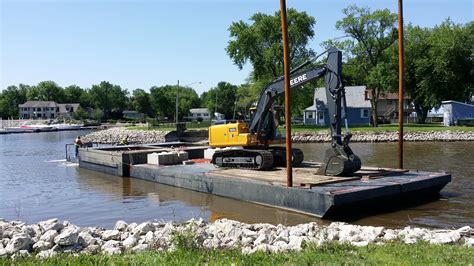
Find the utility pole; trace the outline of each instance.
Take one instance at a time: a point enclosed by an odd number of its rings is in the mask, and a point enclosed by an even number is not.
[[[398,168],[403,170],[403,121],[404,111],[403,82],[403,78],[404,56],[404,48],[403,43],[404,45],[403,28],[403,0],[398,0],[398,42],[399,64],[399,98],[398,96],[399,101],[398,120],[399,131],[398,140]]]
[[[286,135],[286,155],[287,183],[287,187],[292,187],[293,184],[292,167],[291,126],[291,120],[290,97],[290,64],[288,48],[287,18],[286,13],[286,0],[280,0],[281,17],[282,27],[283,46],[284,66],[284,72],[285,94],[285,113]]]
[[[175,117],[175,121],[177,127],[178,121],[178,113],[179,97],[179,79],[177,82],[176,97],[176,104]]]
[[[216,116],[216,120],[218,119],[217,110],[217,106],[218,92],[216,87],[215,95],[216,93],[215,102],[215,111],[214,115]]]

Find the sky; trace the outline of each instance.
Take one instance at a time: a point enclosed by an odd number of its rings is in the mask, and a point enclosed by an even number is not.
[[[0,89],[21,83],[32,85],[44,80],[53,80],[63,87],[74,84],[87,88],[106,80],[132,91],[137,88],[148,90],[151,86],[174,85],[179,81],[181,86],[189,85],[200,94],[224,81],[237,85],[244,83],[252,68],[248,64],[240,71],[224,51],[230,39],[228,29],[231,23],[241,20],[246,21],[256,12],[272,14],[280,8],[279,0],[98,0],[0,0]],[[397,0],[366,0],[352,1],[330,0],[286,0],[287,7],[306,12],[316,18],[315,35],[309,46],[317,52],[321,52],[320,43],[328,39],[336,38],[345,35],[335,29],[336,21],[344,17],[341,10],[351,4],[378,9],[387,8],[394,12],[398,11]],[[472,0],[404,0],[404,22],[431,28],[449,17],[454,23],[465,23],[473,21],[474,5]]]

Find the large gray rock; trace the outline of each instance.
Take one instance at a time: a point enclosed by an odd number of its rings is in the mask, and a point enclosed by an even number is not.
[[[66,246],[76,244],[78,241],[79,229],[73,226],[68,226],[62,230],[61,234],[60,234],[54,238],[54,243],[55,243],[61,246]]]
[[[138,243],[136,242],[138,242],[136,238],[132,236],[129,236],[128,238],[124,240],[122,244],[125,249],[130,249]]]
[[[442,232],[433,234],[429,240],[429,243],[432,244],[443,244],[454,243],[458,242],[461,238],[461,236],[459,232],[457,231],[449,231],[447,232]]]
[[[78,243],[84,247],[88,247],[88,246],[96,243],[97,242],[96,238],[92,237],[92,235],[87,231],[81,231],[78,236]]]
[[[51,219],[44,221],[42,221],[38,223],[39,227],[45,232],[51,230],[60,231],[64,227],[63,224],[60,223],[57,218],[53,218],[55,219]]]
[[[33,249],[36,251],[42,251],[52,248],[54,244],[51,242],[46,242],[42,240],[40,240],[33,245]]]
[[[0,248],[0,258],[5,257],[9,254],[8,253],[6,249],[4,248]]]
[[[91,255],[96,254],[100,251],[101,247],[100,246],[95,244],[90,244],[92,245],[89,245],[80,252],[82,253]]]
[[[122,252],[120,245],[120,242],[115,240],[108,240],[101,248],[102,252],[110,255],[117,254],[121,254]]]
[[[119,240],[120,238],[121,232],[117,230],[107,230],[102,233],[102,239],[106,241],[111,240]]]
[[[123,231],[125,231],[127,229],[128,225],[125,221],[120,220],[118,221],[117,221],[115,225],[114,230]]]
[[[143,235],[150,231],[154,231],[155,228],[152,223],[148,222],[144,222],[144,223],[138,225],[134,228],[132,232],[135,233],[139,233],[137,234]]]
[[[58,233],[56,230],[48,230],[41,236],[39,240],[46,242],[53,242],[55,237],[59,234]]]
[[[32,239],[28,236],[24,235],[15,235],[8,244],[5,248],[8,254],[13,254],[21,250],[26,250],[30,249],[30,248],[33,243]]]

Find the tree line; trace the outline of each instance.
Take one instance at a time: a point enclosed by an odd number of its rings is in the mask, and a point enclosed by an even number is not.
[[[428,112],[431,108],[440,106],[443,100],[468,101],[473,92],[474,23],[457,24],[448,19],[431,28],[410,25],[405,26],[405,90],[409,98],[413,100],[419,123],[424,123]],[[256,102],[262,90],[273,80],[283,74],[283,55],[280,12],[276,11],[273,15],[258,13],[251,16],[248,22],[242,21],[232,22],[229,28],[230,39],[226,48],[227,55],[240,70],[247,64],[252,65],[252,71],[245,84],[235,85],[222,81],[199,96],[191,87],[179,87],[179,118],[186,116],[190,108],[205,107],[212,113],[216,111],[224,114],[226,118],[232,118],[236,112],[247,113],[248,109]],[[377,121],[377,101],[384,93],[395,92],[398,88],[398,70],[397,15],[386,9],[371,10],[370,8],[351,5],[341,11],[345,16],[336,23],[335,28],[343,33],[345,38],[321,42],[323,47],[334,46],[342,50],[344,55],[343,81],[346,86],[365,85],[372,96],[371,100],[374,125]],[[22,84],[7,87],[0,95],[0,116],[4,118],[9,117],[18,117],[18,105],[28,100],[53,100],[59,103],[72,102],[79,103],[83,106],[103,110],[104,114],[115,114],[125,109],[136,110],[152,117],[167,118],[171,120],[175,115],[176,85],[152,86],[148,92],[142,89],[134,89],[130,95],[129,91],[107,81],[85,88],[73,85],[62,88],[52,81],[44,81],[33,86]],[[287,16],[291,69],[314,57],[315,53],[308,43],[314,38],[316,19],[306,13],[290,8]],[[324,86],[320,79],[305,85],[296,93],[292,93],[292,112],[295,117],[301,116],[304,109],[313,103],[314,87]],[[276,104],[281,104],[284,99],[280,99]],[[323,64],[324,60],[315,63]]]
[[[193,88],[174,85],[156,86],[149,87],[149,92],[139,88],[133,90],[131,94],[120,86],[106,81],[93,85],[89,88],[82,88],[76,85],[71,85],[63,88],[53,81],[42,81],[35,85],[22,84],[9,86],[0,93],[0,118],[18,118],[19,114],[18,105],[30,101],[54,101],[58,103],[79,103],[81,107],[79,118],[88,109],[100,110],[103,119],[109,118],[116,119],[121,118],[122,110],[135,110],[143,113],[149,117],[154,117],[164,120],[173,120],[176,112],[176,94],[179,88],[178,112],[180,120],[188,115],[190,108],[207,107],[211,113],[215,110],[230,119],[233,115],[234,107],[238,86],[223,81],[199,96]]]

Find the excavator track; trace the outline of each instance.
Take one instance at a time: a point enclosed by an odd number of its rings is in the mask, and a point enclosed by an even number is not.
[[[273,168],[273,156],[271,152],[267,150],[260,150],[238,149],[233,149],[229,150],[220,150],[215,152],[212,159],[212,163],[218,167],[233,168],[238,168],[258,170],[269,170]]]
[[[286,147],[275,146],[273,146],[269,148],[272,153],[274,158],[274,166],[285,167],[286,167]],[[300,166],[304,159],[304,154],[303,154],[302,150],[296,148],[292,148],[292,166]]]

